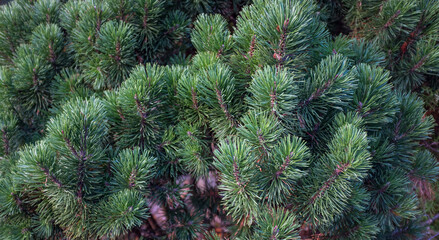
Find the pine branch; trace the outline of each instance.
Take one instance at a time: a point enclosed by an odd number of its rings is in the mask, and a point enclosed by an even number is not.
[[[133,169],[130,175],[129,180],[129,185],[128,183],[129,188],[131,188],[135,187],[135,179],[136,181],[137,170],[135,169]]]
[[[299,107],[305,107],[311,103],[311,101],[312,101],[322,96],[331,86],[334,82],[339,76],[338,73],[335,77],[326,82],[321,88],[319,88],[314,92],[313,92],[309,98],[303,101],[298,104]]]
[[[223,99],[223,96],[220,89],[218,87],[218,83],[215,84],[215,89],[216,95],[218,102],[219,103],[222,110],[233,127],[236,127],[236,125],[235,121],[230,113],[227,108],[227,106]]]
[[[61,132],[63,136],[65,142],[68,148],[75,157],[77,158],[78,162],[77,173],[78,177],[77,188],[77,194],[78,200],[81,204],[83,197],[83,192],[85,173],[86,168],[85,164],[89,156],[87,156],[87,146],[88,128],[86,118],[84,114],[83,119],[83,134],[81,134],[81,144],[80,149],[78,154],[78,152],[72,144],[68,137],[66,136],[65,135],[63,129]]]
[[[195,92],[193,87],[191,87],[191,91],[192,101],[193,105],[191,106],[196,110],[198,110],[198,104],[196,92]]]
[[[36,70],[34,67],[33,72],[32,79],[34,87],[36,87],[38,84],[38,76],[36,72]]]
[[[71,143],[71,142],[65,135],[63,130],[62,129],[61,133],[63,136],[64,142],[65,140],[66,145],[73,155],[79,160],[80,160],[80,157],[78,153],[74,147]]]
[[[423,65],[428,57],[430,56],[428,55],[424,56],[423,56],[420,61],[415,64],[410,70],[410,72],[414,72],[415,71]]]
[[[439,214],[437,214],[435,215],[424,222],[421,224],[424,226],[431,225],[435,220],[439,219]]]
[[[400,48],[401,53],[400,56],[401,61],[403,59],[408,47],[411,46],[411,45],[419,35],[425,27],[425,25],[423,25],[424,18],[424,14],[423,14],[416,27],[409,35],[407,39],[404,41]]]
[[[382,194],[389,188],[391,183],[389,182],[387,182],[382,188],[377,191],[381,194]]]
[[[337,167],[329,178],[311,198],[310,201],[311,204],[313,204],[317,198],[324,194],[326,190],[330,188],[333,183],[334,183],[338,176],[347,170],[347,169],[350,165],[350,163],[344,163],[346,164],[341,164],[337,165]]]
[[[253,35],[252,38],[249,48],[249,50],[247,54],[248,54],[250,58],[252,58],[255,50],[256,40],[256,35]]]
[[[1,131],[2,131],[2,135],[3,145],[6,157],[8,154],[9,156],[10,150],[9,139],[8,137],[6,128],[2,128]]]
[[[144,106],[142,105],[137,96],[137,94],[136,93],[134,97],[136,104],[138,113],[139,113],[141,117],[140,128],[140,139],[139,146],[143,149],[145,146],[144,134],[146,122],[148,115]]]
[[[86,156],[87,152],[87,144],[88,130],[87,119],[85,115],[83,117],[83,134],[81,134],[81,140],[80,155],[78,159],[79,161],[77,172],[78,176],[78,181],[77,186],[78,190],[77,195],[81,204],[83,197],[83,191],[86,167],[85,165],[86,161],[89,156]]]
[[[276,115],[275,109],[277,97],[276,96],[276,81],[274,81],[274,85],[271,90],[270,99],[271,112],[275,117]]]
[[[278,47],[273,56],[278,62],[276,66],[278,69],[282,66],[282,62],[285,61],[284,56],[285,58],[285,53],[287,32],[288,26],[291,20],[287,19],[283,22],[282,30],[277,26],[276,30],[281,33],[279,41]]]
[[[99,39],[99,34],[101,27],[102,22],[101,17],[101,10],[100,8],[96,8],[96,7],[95,5],[95,9],[97,13],[96,17],[96,21],[95,36],[95,40]]]
[[[429,238],[428,239],[428,240],[432,240],[436,239],[437,236],[439,236],[439,232],[435,234]]]
[[[146,29],[148,25],[148,14],[149,10],[147,5],[145,1],[145,5],[143,10],[144,12],[144,14],[142,24],[143,28]]]
[[[37,162],[37,164],[40,168],[42,172],[43,171],[46,176],[46,180],[47,182],[47,178],[48,178],[60,188],[63,186],[61,183],[56,177],[53,173],[50,173],[49,169],[48,169],[40,164],[40,163]]]
[[[233,156],[233,168],[234,168],[233,172],[235,179],[235,180],[238,185],[238,186],[242,187],[242,184],[240,180],[239,173],[239,169],[235,160],[235,156]]]
[[[397,10],[394,15],[393,14],[385,24],[383,27],[383,29],[386,29],[391,26],[396,18],[400,15],[401,11],[399,10]]]
[[[276,173],[276,176],[277,178],[283,173],[290,163],[290,159],[293,155],[295,153],[291,152],[287,157],[284,162]]]
[[[24,212],[23,203],[23,201],[13,192],[10,193],[21,212]]]

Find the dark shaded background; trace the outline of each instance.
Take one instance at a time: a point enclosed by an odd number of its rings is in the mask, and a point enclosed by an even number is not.
[[[0,5],[3,5],[13,0],[0,0]]]

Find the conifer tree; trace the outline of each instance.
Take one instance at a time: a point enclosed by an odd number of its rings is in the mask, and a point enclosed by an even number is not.
[[[439,173],[439,166],[433,155],[418,144],[432,135],[433,119],[425,114],[424,102],[414,94],[401,90],[414,86],[435,70],[433,24],[438,18],[433,9],[425,10],[429,1],[386,1],[380,10],[375,1],[366,2],[368,13],[344,9],[353,23],[378,14],[379,18],[370,19],[371,26],[385,25],[383,31],[373,36],[357,24],[357,33],[366,38],[331,37],[326,22],[328,15],[317,2],[305,0],[256,0],[251,4],[243,0],[199,1],[128,0],[118,1],[41,0],[28,2],[19,0],[1,7],[0,15],[0,94],[0,235],[1,239],[114,239],[142,237],[146,239],[409,239],[426,236],[417,187],[435,182]],[[407,75],[399,70],[416,60],[425,61]],[[410,39],[406,50],[392,47],[396,38],[400,42]],[[401,59],[398,64],[392,65],[395,58]],[[355,1],[342,1],[347,6]]]

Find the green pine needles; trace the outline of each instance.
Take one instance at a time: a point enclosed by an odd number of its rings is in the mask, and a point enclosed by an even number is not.
[[[335,18],[345,22],[352,32],[350,34],[354,37],[363,37],[376,43],[386,56],[386,62],[382,65],[391,70],[392,80],[397,88],[408,90],[419,87],[427,80],[438,75],[439,54],[437,41],[439,5],[438,0],[418,0],[414,1],[402,0],[395,0],[382,2],[372,0],[364,1],[342,0],[332,1],[343,6],[327,6],[332,11],[339,11]],[[324,0],[319,1],[323,3],[329,2]]]
[[[433,130],[433,119],[425,114],[424,103],[416,94],[405,90],[418,86],[429,76],[437,73],[437,1],[361,1],[342,1],[344,10],[332,14],[345,14],[358,40],[343,36],[331,37],[325,22],[330,9],[308,0],[254,0],[188,1],[142,0],[100,1],[17,0],[0,8],[0,198],[0,239],[356,239],[411,239],[426,236],[421,196],[415,190],[435,182],[439,174],[439,166],[432,154],[418,144],[429,139]]]

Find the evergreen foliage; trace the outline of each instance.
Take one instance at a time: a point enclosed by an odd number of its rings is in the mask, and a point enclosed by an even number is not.
[[[351,31],[351,35],[355,37],[363,37],[369,40],[373,40],[386,55],[386,61],[383,66],[390,70],[395,87],[407,90],[418,87],[426,80],[438,75],[439,58],[438,43],[438,26],[439,2],[435,0],[422,0],[410,1],[406,0],[380,1],[368,1],[346,0],[328,1],[322,0],[319,2],[327,3],[328,8],[333,12],[337,11],[337,17],[347,24]],[[335,5],[326,2],[336,2]]]
[[[346,15],[357,39],[340,36],[332,38],[325,22],[330,11],[323,11],[317,2],[306,0],[256,0],[251,4],[244,0],[190,0],[180,1],[146,0],[99,1],[18,0],[1,7],[0,16],[0,195],[0,239],[116,239],[142,237],[146,239],[409,239],[426,236],[417,186],[435,182],[439,174],[439,165],[431,153],[420,147],[419,142],[428,140],[433,131],[433,118],[425,114],[422,99],[407,91],[437,72],[437,0],[403,1],[337,1],[345,7],[338,14]],[[364,24],[376,30],[368,31]]]

